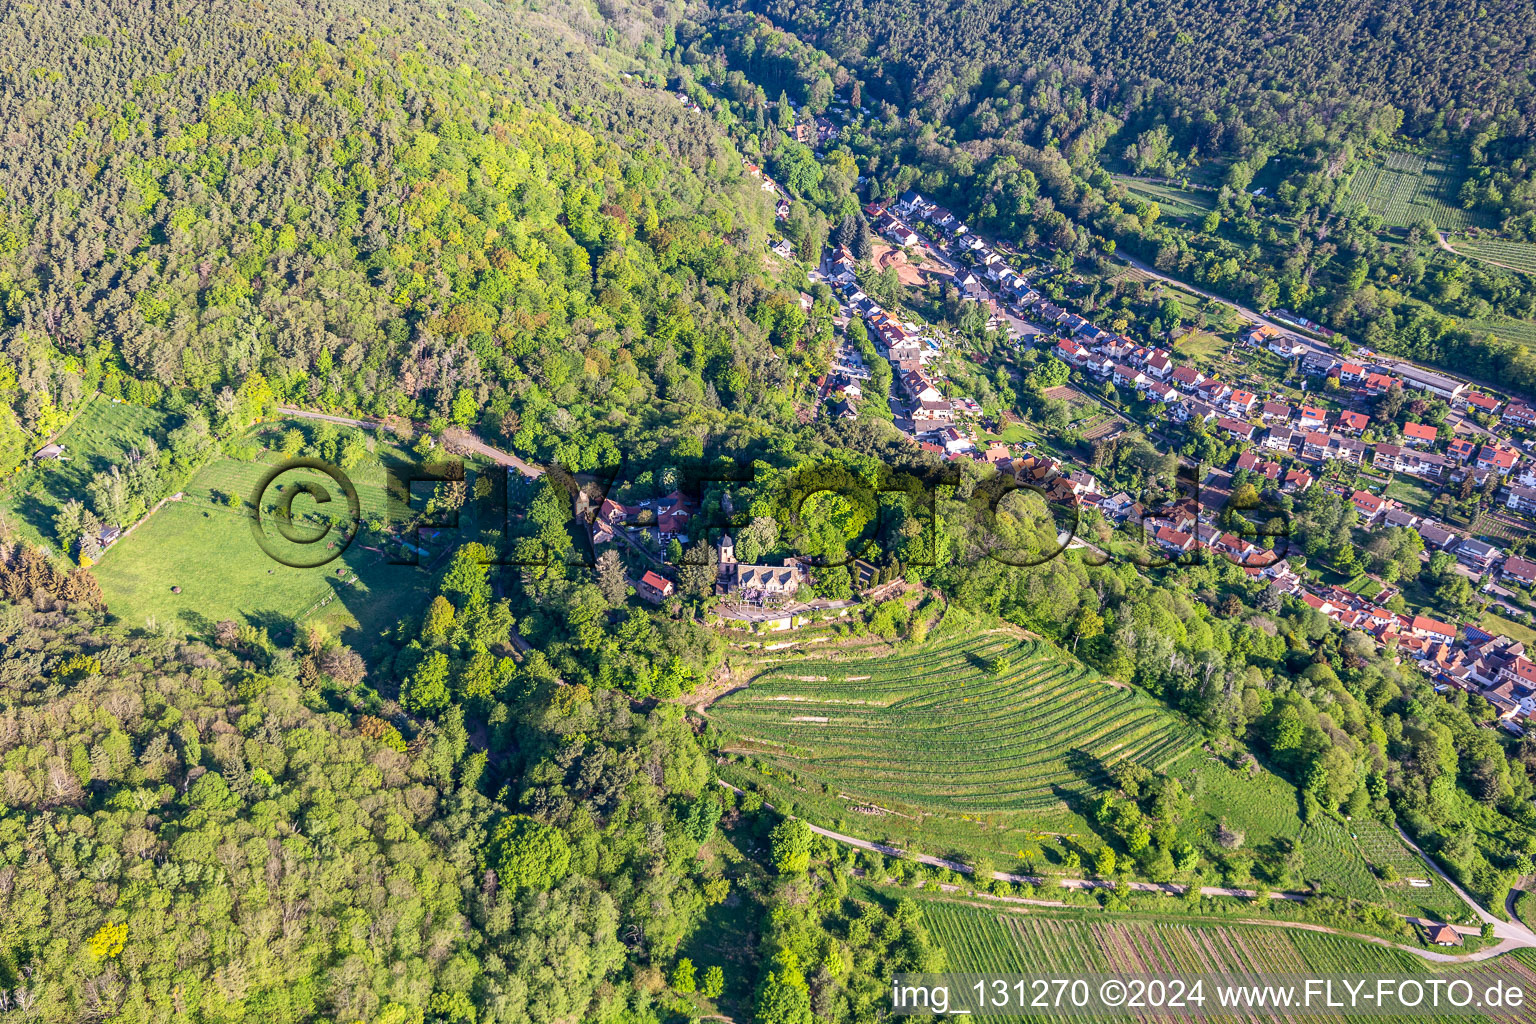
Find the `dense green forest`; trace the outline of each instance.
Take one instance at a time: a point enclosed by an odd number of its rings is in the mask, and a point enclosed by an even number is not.
[[[518,510],[507,572],[466,544],[433,571],[429,604],[399,609],[374,658],[305,623],[220,620],[199,637],[118,619],[87,569],[6,540],[0,554],[0,1010],[51,1020],[662,1022],[697,1018],[706,999],[763,1024],[876,1022],[891,972],[943,967],[915,904],[853,889],[854,857],[714,780],[706,728],[677,703],[722,669],[729,643],[706,625],[718,528],[732,527],[743,559],[863,556],[974,611],[1028,628],[1177,709],[1226,754],[1256,749],[1291,780],[1308,815],[1371,814],[1406,825],[1477,895],[1495,904],[1531,866],[1535,749],[1481,727],[1487,706],[1437,697],[1421,677],[1223,562],[1156,572],[1053,555],[1057,528],[1040,505],[999,494],[989,469],[942,469],[875,414],[852,422],[800,415],[833,341],[831,290],[766,254],[774,210],[744,162],[764,162],[795,198],[781,229],[806,261],[833,235],[860,238],[860,204],[916,184],[971,212],[987,227],[1090,267],[1120,244],[1216,287],[1264,291],[1435,359],[1466,353],[1519,387],[1536,381],[1536,357],[1469,335],[1443,311],[1532,313],[1536,295],[1505,273],[1457,270],[1425,238],[1393,245],[1341,195],[1353,148],[1409,129],[1425,140],[1482,139],[1474,195],[1516,229],[1524,215],[1528,16],[1500,7],[1386,69],[1376,65],[1409,14],[1360,16],[1359,31],[1383,42],[1332,63],[1305,60],[1337,23],[1308,7],[1256,12],[1265,45],[1193,12],[1031,10],[769,12],[806,30],[806,42],[738,11],[358,0],[87,0],[0,6],[0,112],[0,471],[11,472],[97,394],[164,415],[121,471],[92,466],[55,537],[63,547],[97,520],[126,523],[219,452],[249,455],[245,428],[281,404],[413,422],[427,438],[467,427],[529,459],[583,471],[624,462],[626,500],[697,483],[701,521],[670,602],[641,604],[617,555],[582,563],[569,492],[545,476]],[[1101,161],[1216,163],[1228,177],[1210,230],[1170,224],[1118,185]],[[1287,882],[1285,852],[1231,849],[1220,864],[1180,868],[1153,825],[1117,839],[1127,872],[1159,879],[1204,866],[1235,882]],[[1287,507],[1308,555],[1347,543],[1354,507],[1320,490]],[[873,110],[820,156],[788,135],[796,115],[774,95],[820,113],[840,97]],[[1130,442],[1106,456],[1129,485],[1171,475],[1169,460]],[[1000,26],[1080,39],[1050,68]],[[316,428],[293,447],[363,452],[363,433]],[[1268,207],[1245,189],[1271,159],[1291,169]],[[808,593],[849,599],[849,571],[826,568]],[[1015,397],[1004,372],[977,394]],[[1128,32],[1116,61],[1085,66]],[[883,621],[859,607],[845,630]]]
[[[541,456],[594,465],[613,452],[578,426],[623,415],[659,392],[674,400],[745,409],[793,374],[761,341],[778,327],[779,304],[759,277],[766,208],[729,144],[664,95],[598,72],[576,42],[536,16],[502,32],[507,13],[473,6],[373,20],[347,6],[276,4],[255,21],[247,5],[96,4],[73,8],[11,4],[0,45],[36,59],[7,68],[0,100],[15,140],[0,160],[0,307],[5,318],[5,460],[14,466],[27,440],[56,429],[83,395],[98,390],[178,411],[195,402],[223,433],[233,394],[252,372],[264,375],[277,399],[478,427]]]

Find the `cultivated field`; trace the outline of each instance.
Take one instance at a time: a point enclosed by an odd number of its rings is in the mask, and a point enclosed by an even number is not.
[[[1494,238],[1474,237],[1454,237],[1448,242],[1456,252],[1483,261],[1536,275],[1536,243],[1520,242]]]
[[[1202,190],[1188,189],[1126,175],[1114,175],[1116,182],[1124,186],[1133,195],[1143,200],[1156,202],[1165,214],[1185,219],[1200,218],[1215,207],[1213,194]]]
[[[1482,225],[1485,219],[1479,212],[1461,209],[1456,197],[1461,183],[1460,172],[1441,156],[1428,157],[1414,153],[1391,151],[1378,160],[1362,162],[1353,173],[1349,185],[1350,199],[1364,204],[1388,226],[1405,227],[1425,218],[1441,229],[1449,231]]]
[[[1087,827],[1079,812],[1102,785],[1111,764],[1129,757],[1162,771],[1197,749],[1195,730],[1142,694],[1095,680],[1044,645],[1001,631],[965,636],[952,629],[944,637],[897,655],[805,658],[782,663],[755,675],[749,687],[725,697],[709,709],[725,749],[757,760],[757,769],[735,767],[743,781],[764,785],[809,811],[821,824],[843,823],[858,832],[917,838],[936,849],[983,849],[1010,859],[1032,829],[1080,834]],[[990,662],[1006,657],[1008,666],[994,675]]]
[[[1499,338],[1536,346],[1536,322],[1523,321],[1507,319],[1467,320],[1464,325],[1467,329],[1475,332],[1480,336],[1485,333],[1491,333]]]
[[[1032,912],[1025,915],[943,903],[923,903],[923,915],[933,935],[948,953],[947,970],[965,973],[1026,973],[1037,976],[1054,970],[1068,977],[1090,972],[1111,972],[1122,975],[1159,975],[1224,974],[1238,979],[1266,974],[1420,977],[1453,976],[1470,978],[1479,992],[1498,977],[1528,990],[1536,975],[1521,956],[1441,968],[1407,952],[1335,935],[1281,927],[1107,918],[1094,920]],[[1411,1018],[1420,1021],[1450,1021],[1468,1018],[1425,1013]],[[1531,1020],[1527,1011],[1517,1016],[1492,1019]],[[1207,1016],[1216,997],[1207,991]]]

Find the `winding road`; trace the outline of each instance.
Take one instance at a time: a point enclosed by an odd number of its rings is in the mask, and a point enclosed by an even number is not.
[[[1487,960],[1520,948],[1536,948],[1536,934],[1516,919],[1512,911],[1513,891],[1506,904],[1512,921],[1501,921],[1485,910],[1447,876],[1444,871],[1399,829],[1397,834],[1483,921],[1493,923],[1495,936],[1503,941],[1470,954],[1451,954],[1410,946],[1382,938],[1309,923],[1253,919],[1244,923],[1301,929],[1339,935],[1402,950],[1436,963],[1460,963]],[[805,821],[811,832],[844,845],[970,875],[974,868],[957,861],[906,851],[887,845],[839,833]],[[1216,886],[1201,886],[1200,891],[1204,896],[1278,899],[1304,903],[1309,894],[1289,891],[1265,891]],[[1115,888],[1118,883],[1092,879],[1059,879],[1059,887],[1081,891]],[[1182,895],[1189,887],[1173,883],[1127,882],[1131,890]],[[1069,906],[1062,901],[973,894],[987,900],[1045,906]],[[990,877],[1014,883],[1039,885],[1049,881],[1043,877],[993,871]],[[1460,935],[1480,935],[1479,926],[1451,925]],[[1421,926],[1439,922],[1401,914],[1408,923]],[[717,784],[740,795],[745,791],[719,778]],[[943,891],[965,892],[962,886],[942,882]],[[788,814],[789,820],[804,820]],[[767,801],[762,806],[773,809]]]
[[[484,443],[472,435],[464,433],[455,436],[451,442],[470,450],[500,465],[519,470],[525,477],[536,478],[545,472],[544,468],[528,463],[514,455]],[[384,425],[377,420],[354,418],[326,414],[291,406],[279,406],[277,411],[294,417],[321,421],[373,430],[378,429]]]

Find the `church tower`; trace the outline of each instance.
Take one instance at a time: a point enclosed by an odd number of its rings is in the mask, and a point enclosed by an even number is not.
[[[721,578],[731,580],[735,579],[737,562],[734,552],[734,543],[729,533],[722,533],[719,546],[719,556],[718,573]]]

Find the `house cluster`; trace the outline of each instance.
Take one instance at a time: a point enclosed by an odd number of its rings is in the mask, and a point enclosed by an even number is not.
[[[910,189],[898,197],[892,207],[895,213],[910,219],[922,219],[931,225],[937,233],[946,239],[954,252],[968,255],[972,267],[955,273],[955,283],[963,300],[985,303],[995,312],[1001,303],[1019,315],[1024,315],[1028,309],[1043,300],[1026,278],[1007,262],[1003,253],[981,236],[971,231],[956,215]],[[876,207],[882,219],[897,224],[904,237],[917,238],[916,233],[884,207]]]
[[[1292,456],[1319,465],[1337,461],[1440,481],[1456,481],[1469,472],[1480,486],[1491,473],[1509,481],[1505,502],[1515,511],[1536,512],[1536,467],[1513,446],[1496,441],[1481,444],[1459,437],[1438,452],[1439,429],[1429,424],[1411,423],[1404,426],[1402,443],[1366,443],[1359,438],[1371,423],[1363,412],[1347,410],[1332,414],[1318,407],[1262,396],[1207,376],[1189,365],[1173,365],[1169,353],[1099,329],[1082,318],[1063,311],[1056,321],[1066,336],[1055,345],[1055,355],[1070,365],[1165,404],[1176,422],[1200,421],[1234,442],[1256,445],[1267,453]],[[1500,401],[1443,376],[1410,368],[1394,376],[1360,365],[1325,358],[1317,368],[1355,387],[1363,396],[1381,395],[1394,386],[1420,390],[1463,407],[1497,410]]]
[[[828,414],[835,417],[854,419],[857,415],[857,403],[863,398],[863,390],[860,378],[847,369],[834,369],[815,380],[819,401]]]
[[[1056,324],[1065,335],[1055,346],[1054,353],[1058,358],[1101,379],[1112,379],[1117,387],[1129,387],[1145,395],[1149,400],[1173,404],[1183,400],[1171,354],[1164,349],[1144,346],[1125,336],[1103,331],[1081,317],[1061,311],[1065,314]],[[1235,404],[1221,408],[1209,407],[1214,418],[1226,410],[1238,415],[1242,410]],[[1204,381],[1203,376],[1187,368],[1187,380]]]
[[[825,115],[819,115],[813,118],[802,116],[797,117],[792,133],[797,142],[819,149],[838,138],[840,133],[839,126],[830,118]]]
[[[641,500],[634,506],[622,504],[610,498],[603,499],[591,523],[591,538],[594,545],[610,544],[623,530],[629,537],[648,529],[663,546],[674,539],[685,544],[689,542],[688,527],[689,521],[698,511],[698,503],[675,491],[661,497]],[[585,513],[585,508],[578,501],[577,514]]]
[[[1224,528],[1217,522],[1214,510],[1189,497],[1183,498],[1155,511],[1148,511],[1135,504],[1126,506],[1127,496],[1118,493],[1106,502],[1106,511],[1112,519],[1139,525],[1150,545],[1172,558],[1194,554],[1198,550],[1206,550],[1225,557],[1248,570],[1256,572],[1277,562],[1279,556],[1251,539],[1242,537]]]
[[[750,176],[758,180],[762,191],[775,198],[775,213],[778,220],[786,220],[790,210],[790,196],[786,189],[769,176],[764,170],[754,163],[749,161],[744,163],[745,169]]]
[[[846,246],[838,246],[829,254],[827,279],[839,290],[850,314],[864,319],[879,354],[892,365],[894,392],[910,407],[908,434],[915,440],[930,436],[947,452],[967,451],[973,447],[973,436],[955,422],[960,414],[979,414],[980,406],[968,396],[944,396],[931,364],[941,353],[939,338],[915,324],[902,322],[862,290],[857,281],[854,254]],[[856,401],[863,395],[849,353],[839,355],[838,364],[817,384],[823,388],[823,399],[842,403],[834,407],[834,415],[853,415],[848,399]]]
[[[1325,465],[1342,461],[1441,482],[1471,477],[1481,485],[1492,475],[1504,482],[1504,502],[1513,511],[1536,515],[1536,470],[1518,449],[1498,439],[1446,438],[1431,424],[1408,423],[1399,441],[1368,443],[1361,438],[1372,425],[1366,413],[1350,410],[1336,413],[1210,379],[1192,366],[1176,365],[1169,351],[1108,331],[1040,296],[993,246],[940,206],[909,190],[891,204],[867,207],[883,235],[902,246],[921,241],[908,223],[923,219],[944,235],[954,251],[970,254],[972,269],[955,274],[964,297],[997,306],[999,299],[1052,332],[1056,356],[1071,366],[1162,403],[1177,422],[1199,421],[1245,446],[1235,468],[1260,476],[1276,491],[1299,494],[1314,486]],[[1150,512],[1125,493],[1104,496],[1093,477],[1041,457],[1018,458],[1000,445],[981,452],[947,421],[955,417],[923,366],[920,346],[903,347],[898,327],[865,310],[895,365],[902,390],[935,433],[922,447],[942,456],[980,458],[1059,499],[1098,507],[1111,521],[1140,523],[1149,541],[1171,557],[1204,548],[1221,554],[1321,613],[1412,656],[1443,685],[1475,684],[1510,723],[1536,712],[1536,666],[1519,644],[1466,626],[1459,641],[1456,627],[1422,615],[1399,614],[1383,607],[1391,592],[1368,598],[1340,588],[1315,588],[1305,583],[1278,554],[1220,527],[1214,512],[1190,499]],[[1239,335],[1242,342],[1300,362],[1305,373],[1332,377],[1361,400],[1381,395],[1395,387],[1416,391],[1514,428],[1536,428],[1536,409],[1473,389],[1452,378],[1405,364],[1372,365],[1311,351],[1294,336],[1266,325],[1252,325]],[[1505,554],[1477,538],[1464,536],[1389,499],[1358,490],[1349,496],[1366,526],[1414,528],[1429,551],[1450,551],[1468,570],[1536,586],[1536,562]],[[1285,314],[1279,318],[1325,334],[1319,326]],[[845,265],[848,286],[856,290],[850,255]]]

